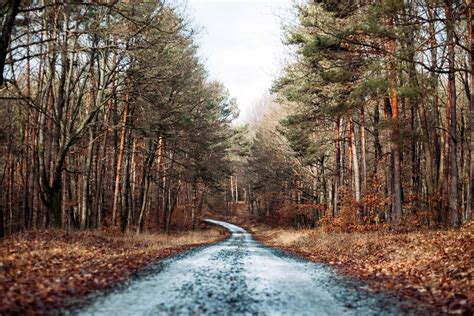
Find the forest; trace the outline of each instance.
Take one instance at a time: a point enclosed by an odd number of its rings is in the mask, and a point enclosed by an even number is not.
[[[1,114],[2,119],[0,236],[34,228],[63,227],[82,229],[116,227],[123,232],[133,230],[139,232],[145,229],[170,229],[171,219],[178,202],[192,209],[188,222],[194,227],[196,214],[202,206],[205,191],[216,187],[229,168],[228,149],[236,134],[229,124],[237,114],[236,105],[220,82],[208,81],[206,72],[197,57],[192,30],[177,10],[160,2],[154,3],[126,1],[122,3],[93,1],[82,3],[44,3],[20,4],[15,12],[15,1],[5,16],[3,35],[7,35],[8,15],[17,13],[10,37],[10,44],[5,56]]]
[[[113,287],[158,260],[197,246],[234,240],[237,226],[204,220],[211,217],[243,226],[261,243],[337,267],[342,274],[352,276],[405,298],[420,300],[428,313],[468,314],[474,310],[473,260],[474,156],[474,40],[472,0],[293,0],[291,17],[282,22],[282,40],[289,53],[268,92],[254,107],[252,117],[240,120],[238,102],[222,82],[213,79],[199,54],[198,29],[189,17],[184,2],[127,0],[49,1],[4,0],[0,2],[0,284],[0,312],[44,314],[69,305],[66,299]],[[213,314],[207,309],[177,310],[187,314]],[[228,314],[243,312],[229,305]],[[44,271],[43,280],[31,271]],[[99,262],[94,266],[84,263],[93,259]],[[216,223],[230,231],[209,226]]]
[[[470,141],[474,132],[472,62],[472,12],[464,2],[445,1],[315,1],[297,7],[298,23],[285,28],[285,43],[295,50],[294,60],[288,64],[272,88],[275,97],[263,101],[265,105],[253,122],[254,137],[245,174],[258,176],[248,179],[255,197],[250,201],[261,209],[276,210],[276,206],[298,204],[301,214],[311,218],[300,224],[314,224],[321,219],[330,221],[341,219],[339,225],[388,223],[394,226],[415,223],[435,227],[458,227],[472,219],[472,181],[474,160]],[[294,215],[290,209],[283,208],[275,220]]]

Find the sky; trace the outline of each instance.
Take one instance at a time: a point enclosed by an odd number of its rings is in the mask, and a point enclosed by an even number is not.
[[[278,75],[284,63],[286,49],[282,43],[282,32],[281,27],[284,16],[288,16],[291,6],[292,0],[187,0],[187,13],[199,31],[197,41],[200,47],[199,54],[209,72],[211,79],[221,81],[229,90],[231,96],[236,98],[240,111],[239,121],[243,121],[251,115],[253,106],[266,95],[271,87],[273,79]]]

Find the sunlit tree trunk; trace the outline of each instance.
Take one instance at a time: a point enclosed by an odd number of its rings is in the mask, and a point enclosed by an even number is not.
[[[401,176],[400,148],[399,131],[399,108],[398,101],[397,82],[396,59],[395,55],[396,53],[396,44],[395,35],[390,36],[388,48],[389,48],[389,76],[390,86],[389,93],[393,124],[392,137],[393,148],[392,149],[394,167],[393,168],[393,217],[396,224],[400,223],[402,214],[402,199]],[[388,20],[389,27],[394,31],[394,21],[392,15]]]
[[[353,119],[352,121],[352,117],[349,121],[348,131],[349,135],[348,140],[349,138],[349,153],[351,168],[350,166],[351,176],[351,180],[350,180],[353,184],[354,191],[355,197],[356,202],[360,202],[361,197],[360,192],[360,176],[359,161],[355,137]]]
[[[155,216],[157,225],[160,226],[160,210],[165,212],[163,207],[164,193],[163,189],[165,181],[164,180],[164,173],[163,158],[165,142],[163,137],[159,135],[158,140],[158,146],[157,169],[157,181],[156,202],[157,200],[156,207],[156,212]]]
[[[232,203],[235,201],[234,186],[234,182],[233,178],[234,178],[231,174],[230,179],[230,188]]]
[[[85,175],[83,176],[81,200],[81,223],[80,225],[82,230],[88,227],[90,218],[90,201],[89,203],[90,187],[91,177],[93,162],[94,139],[95,137],[94,132],[91,126],[88,131],[89,137],[86,153],[85,164]],[[93,88],[89,96],[88,105],[88,111],[91,111],[93,107],[93,96],[94,90]]]
[[[121,133],[119,146],[118,150],[118,154],[116,172],[115,185],[113,202],[112,215],[112,227],[117,225],[118,212],[118,208],[119,200],[121,192],[121,183],[122,167],[124,154],[126,135],[128,118],[129,104],[129,92],[127,91],[125,99],[124,109],[123,113]]]
[[[239,202],[239,198],[238,185],[238,179],[236,175],[235,177],[234,185],[235,187],[235,201],[238,202]]]

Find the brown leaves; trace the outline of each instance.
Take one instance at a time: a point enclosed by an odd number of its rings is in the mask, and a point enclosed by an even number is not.
[[[117,236],[107,233],[70,233],[62,231],[37,231],[3,240],[0,244],[0,314],[43,314],[53,309],[67,304],[67,298],[82,296],[93,291],[111,287],[155,261],[200,244],[215,241],[223,238],[219,231],[211,233],[207,232],[195,233],[179,236],[152,235],[136,237],[124,236]]]
[[[293,232],[299,234],[298,238],[286,238],[291,243],[283,243],[278,235],[287,235],[291,232],[256,228],[261,240],[271,245],[278,246],[306,257],[314,261],[326,262],[337,267],[343,272],[370,281],[375,288],[384,289],[389,289],[405,297],[413,298],[421,303],[428,304],[445,313],[456,314],[468,314],[474,312],[474,224],[470,223],[460,230],[411,232],[405,233],[393,232],[383,229],[373,232],[346,233],[328,232],[321,229],[303,232]]]

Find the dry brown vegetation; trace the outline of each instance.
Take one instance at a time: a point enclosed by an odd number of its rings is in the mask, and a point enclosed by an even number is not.
[[[110,232],[101,232],[33,231],[12,236],[0,242],[0,314],[42,314],[69,303],[69,298],[78,298],[96,290],[109,288],[143,269],[151,263],[190,248],[224,239],[228,234],[224,229],[211,228],[204,230],[171,234],[150,234],[117,236]]]
[[[252,229],[256,234],[258,239],[269,245],[279,247],[305,257],[313,261],[329,263],[345,273],[371,282],[375,289],[388,289],[404,297],[410,297],[421,303],[433,306],[444,313],[463,314],[472,314],[474,307],[474,224],[470,223],[459,230],[405,232],[403,233],[386,230],[379,231],[346,233],[328,231],[321,228],[312,230],[273,229],[255,225]]]

